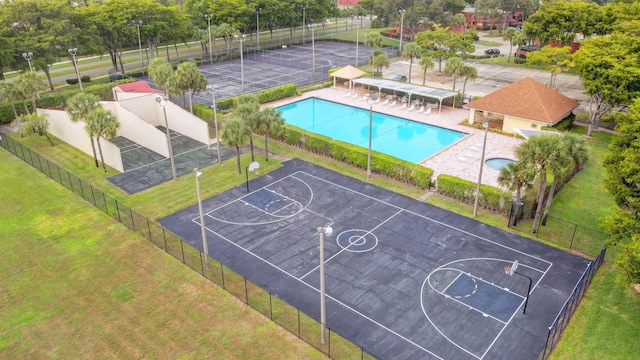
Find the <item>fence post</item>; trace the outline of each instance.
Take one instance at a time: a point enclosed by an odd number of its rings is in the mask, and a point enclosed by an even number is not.
[[[118,216],[118,220],[121,224],[122,223],[120,215],[120,212],[117,199],[113,199],[115,200],[116,207],[116,211]]]
[[[182,255],[182,259],[183,263],[187,264],[186,263],[186,258],[185,260],[184,250],[183,241],[184,240],[180,239],[181,251]]]
[[[92,185],[91,187],[91,192],[93,201],[93,205],[96,206],[97,206],[97,205],[94,192],[93,187]]]
[[[226,289],[225,285],[225,281],[224,270],[222,263],[220,261],[220,268],[221,272],[222,284],[223,289]]]
[[[247,281],[246,277],[242,277],[244,278],[245,292],[246,305],[247,304],[249,304],[248,294]]]
[[[165,252],[169,253],[168,252],[168,249],[166,240],[166,236],[165,229],[166,228],[162,227],[163,238],[165,247]]]
[[[132,225],[132,229],[135,233],[136,230],[135,225],[135,221],[133,215],[132,209],[130,208],[129,207],[131,220]]]
[[[145,217],[146,221],[147,219],[147,224],[149,237],[149,241],[153,242],[152,239],[152,234],[150,228],[150,223],[149,219]]]
[[[576,234],[577,228],[577,224],[574,224],[574,229],[571,240],[570,244],[569,249],[572,249],[573,242]]]

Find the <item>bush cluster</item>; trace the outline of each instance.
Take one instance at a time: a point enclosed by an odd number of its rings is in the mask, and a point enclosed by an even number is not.
[[[298,91],[295,84],[285,84],[278,87],[265,90],[258,93],[258,99],[259,103],[266,103],[274,101],[291,96],[296,95]],[[217,109],[224,110],[232,108],[237,106],[238,97],[233,97],[222,100],[216,102]]]
[[[68,79],[65,80],[67,84],[72,85],[78,84],[78,81],[77,76],[76,78],[72,78]],[[91,81],[91,80],[90,76],[86,75],[82,76],[81,75],[81,79],[82,83],[87,83]]]
[[[437,192],[444,195],[465,203],[473,203],[475,200],[475,192],[477,187],[477,183],[459,178],[451,175],[442,174],[437,177]],[[507,212],[512,201],[512,197],[509,193],[488,185],[482,184],[480,190],[478,206],[493,211],[503,213]]]
[[[258,99],[259,103],[266,103],[270,102],[291,96],[295,95],[297,88],[295,84],[287,84],[274,88],[268,89],[261,91],[258,95]]]
[[[291,145],[311,152],[320,155],[332,158],[359,168],[366,169],[367,167],[368,150],[358,146],[339,141],[317,134],[305,131],[289,124],[285,124],[282,132],[273,136],[273,138]],[[419,187],[425,189],[430,187],[433,173],[433,170],[422,166],[398,159],[388,155],[372,151],[371,160],[371,172],[375,173],[395,179],[404,183]]]

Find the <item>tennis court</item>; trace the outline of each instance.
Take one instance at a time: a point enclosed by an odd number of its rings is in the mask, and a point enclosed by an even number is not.
[[[204,201],[205,222],[209,255],[245,277],[316,319],[320,319],[319,240],[318,227],[331,226],[334,234],[325,238],[325,264],[328,327],[360,346],[373,356],[383,359],[489,359],[513,357],[520,359],[535,359],[544,346],[550,326],[588,266],[588,260],[360,181],[293,158],[286,162],[282,168],[252,180],[248,192],[244,184]],[[202,249],[198,207],[194,206],[160,220],[162,224],[197,248]],[[517,274],[510,276],[504,270],[518,260]],[[525,315],[523,311],[529,284],[530,278],[532,287]]]
[[[286,84],[294,84],[299,87],[328,79],[328,70],[335,67],[357,64],[363,65],[368,63],[368,58],[373,48],[361,45],[357,47],[351,44],[335,42],[316,41],[315,44],[289,45],[280,49],[270,50],[252,50],[245,53],[242,60],[240,59],[199,66],[200,71],[204,74],[209,84],[216,85],[216,101],[240,95],[244,93],[252,93],[256,94],[264,90]],[[203,92],[194,96],[194,102],[211,106],[213,102],[212,96]],[[395,57],[396,48],[382,48],[390,57]],[[242,88],[242,78],[244,78],[244,92]]]

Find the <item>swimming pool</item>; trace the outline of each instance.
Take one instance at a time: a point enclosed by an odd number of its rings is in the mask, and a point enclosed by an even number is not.
[[[460,132],[376,112],[373,112],[372,149],[413,163],[418,163],[463,138],[467,134]],[[316,98],[310,98],[279,107],[285,122],[308,131],[319,134],[338,140],[363,147],[368,149],[369,131],[369,110],[362,109]]]

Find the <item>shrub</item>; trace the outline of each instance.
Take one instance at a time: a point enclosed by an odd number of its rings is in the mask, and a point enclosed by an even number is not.
[[[559,122],[555,125],[552,127],[554,128],[561,131],[565,130],[571,127],[576,118],[576,116],[577,115],[571,114]]]
[[[277,100],[292,96],[296,94],[296,89],[297,89],[295,84],[286,84],[281,86],[269,89],[262,91],[258,94],[258,99],[259,103],[266,103]]]
[[[91,79],[89,75],[83,75],[85,76],[81,76],[81,80],[83,83],[87,83],[91,81]]]
[[[68,78],[70,79],[65,79],[66,83],[70,85],[73,85],[78,84],[78,79],[76,78]]]
[[[367,168],[368,149],[328,138],[328,137],[308,132],[288,124],[284,124],[284,130],[281,134],[273,136],[274,139],[285,142],[290,145],[349,164],[363,169]],[[430,188],[433,170],[422,166],[398,159],[391,156],[373,151],[371,157],[371,172],[375,173],[395,179],[408,184],[422,188]]]
[[[448,196],[465,203],[473,203],[475,200],[475,195],[477,183],[459,178],[451,175],[442,174],[437,177],[437,189],[438,193]],[[505,213],[507,212],[512,200],[511,194],[491,186],[482,184],[480,190],[478,205],[491,211]]]

